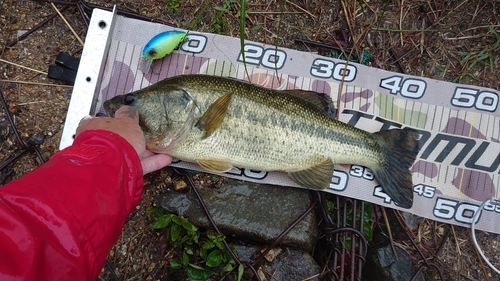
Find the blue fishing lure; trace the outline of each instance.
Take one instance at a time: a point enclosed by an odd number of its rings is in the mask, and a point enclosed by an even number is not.
[[[153,60],[160,59],[171,53],[176,47],[184,41],[186,37],[188,32],[184,31],[174,30],[159,33],[151,39],[145,46],[143,50],[143,57],[148,60]]]

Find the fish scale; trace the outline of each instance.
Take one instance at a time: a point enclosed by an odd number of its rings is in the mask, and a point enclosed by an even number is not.
[[[218,98],[226,93],[235,93],[227,112],[225,121],[211,138],[201,141],[194,153],[192,143],[200,136],[193,134],[184,145],[180,145],[173,153],[190,162],[200,159],[215,157],[235,159],[231,162],[237,167],[245,167],[260,170],[273,170],[294,171],[315,166],[327,157],[332,158],[334,163],[347,163],[351,161],[368,166],[372,165],[379,160],[376,155],[369,152],[376,148],[376,142],[373,135],[353,127],[348,127],[343,123],[329,118],[315,108],[305,102],[287,94],[277,93],[270,95],[268,89],[237,84],[230,80],[225,83],[217,83],[211,76],[201,78],[197,85],[203,85],[203,87],[184,86],[191,92],[204,93],[199,97],[202,112]],[[271,127],[269,123],[264,121],[274,118],[277,124]],[[250,144],[255,141],[260,141],[259,147],[254,147]],[[170,83],[175,83],[182,87],[184,84],[175,80]],[[360,138],[372,140],[355,142]],[[258,152],[252,155],[249,150]],[[345,144],[340,147],[337,142]],[[350,137],[355,132],[356,137]],[[202,100],[201,96],[208,98]]]
[[[335,164],[358,164],[370,168],[386,193],[401,206],[407,208],[412,206],[413,192],[410,169],[418,151],[418,133],[411,128],[395,129],[373,134],[328,117],[328,106],[331,102],[328,96],[309,91],[295,90],[273,90],[235,79],[204,75],[181,75],[166,79],[143,89],[106,101],[104,107],[110,116],[121,106],[128,105],[135,107],[139,112],[140,124],[144,131],[148,149],[158,153],[166,153],[181,160],[197,163],[204,169],[213,172],[224,172],[234,167],[268,171],[282,171],[288,173],[289,177],[302,187],[319,190],[329,187]]]

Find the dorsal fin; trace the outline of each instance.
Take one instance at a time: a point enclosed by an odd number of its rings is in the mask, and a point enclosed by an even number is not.
[[[332,101],[329,96],[317,92],[298,89],[291,90],[285,90],[281,91],[281,92],[295,96],[300,98],[312,104],[320,110],[327,116],[331,114],[331,110],[335,108]]]
[[[195,126],[204,132],[202,139],[204,139],[208,137],[221,126],[222,123],[226,114],[229,103],[231,101],[232,93],[223,96],[219,98],[212,104],[198,121]]]

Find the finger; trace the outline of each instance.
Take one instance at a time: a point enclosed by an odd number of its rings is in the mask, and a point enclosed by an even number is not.
[[[93,116],[89,115],[84,116],[80,121],[79,124],[83,123],[82,122],[93,118]]]
[[[159,154],[144,158],[141,160],[142,164],[143,172],[144,175],[158,170],[168,165],[172,162],[172,157],[168,155],[164,154]]]
[[[149,150],[146,150],[142,156],[141,158],[146,158],[152,156],[157,154]]]
[[[88,115],[88,116],[83,117],[80,121],[76,130],[76,136],[78,136],[82,131],[86,130],[89,125],[94,119],[92,116]]]
[[[130,122],[131,119],[133,123],[138,123],[139,117],[138,111],[133,107],[129,106],[121,106],[115,113],[115,119],[117,119],[125,121]]]

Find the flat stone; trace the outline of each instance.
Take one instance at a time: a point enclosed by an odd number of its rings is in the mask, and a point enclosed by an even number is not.
[[[308,190],[286,187],[259,184],[229,179],[216,189],[206,188],[198,190],[219,229],[227,236],[235,236],[265,243],[270,244],[309,207],[311,202]],[[157,203],[167,211],[185,217],[196,226],[206,228],[211,226],[193,192],[181,193],[174,191],[168,191],[156,199]],[[307,251],[312,251],[317,237],[317,224],[314,212],[311,212],[300,222],[281,240],[280,244],[289,244]]]

